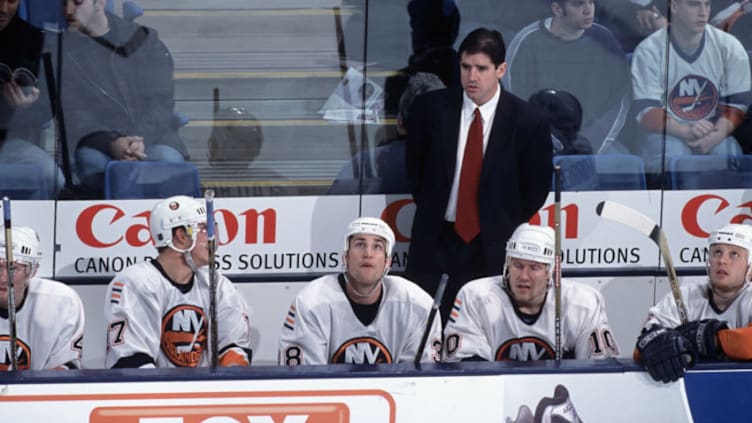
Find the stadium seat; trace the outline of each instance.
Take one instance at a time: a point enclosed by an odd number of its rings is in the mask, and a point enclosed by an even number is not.
[[[49,199],[49,193],[47,183],[43,175],[43,171],[41,167],[35,164],[17,163],[5,163],[0,166],[0,196],[6,196],[12,200],[44,200]]]
[[[61,30],[64,23],[63,13],[61,8],[62,2],[59,0],[20,0],[18,13],[20,17],[36,27],[51,30]],[[122,16],[125,20],[132,21],[144,14],[144,9],[134,1],[127,0],[122,3]],[[116,14],[114,0],[107,0],[105,6],[107,11]]]
[[[668,163],[668,173],[671,189],[678,190],[705,189],[723,189],[752,188],[752,156],[729,157],[721,156],[703,156],[682,156],[670,157]]]
[[[561,179],[562,191],[593,191],[616,190],[639,190],[646,189],[644,166],[642,159],[636,155],[626,154],[605,154],[601,155],[571,155],[555,156],[552,164],[561,166]]]
[[[39,28],[51,30],[59,30],[61,24],[64,20],[62,14],[61,1],[57,0],[21,0],[19,4],[18,14],[20,18]]]
[[[110,161],[105,170],[105,199],[119,199],[164,198],[174,195],[186,195],[198,198],[201,194],[198,169],[195,165],[185,162],[181,163],[146,161]]]

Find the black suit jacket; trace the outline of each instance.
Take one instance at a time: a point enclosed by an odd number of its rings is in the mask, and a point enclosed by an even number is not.
[[[542,206],[551,188],[552,170],[552,146],[548,121],[527,103],[509,93],[502,90],[484,156],[478,196],[482,248],[486,266],[482,273],[489,275],[498,274],[502,272],[506,242],[518,225],[529,220]],[[408,261],[407,271],[445,271],[447,261],[452,257],[442,257],[437,246],[444,223],[444,217],[454,176],[463,93],[461,86],[427,93],[417,98],[410,112],[406,157],[409,185],[416,204]]]

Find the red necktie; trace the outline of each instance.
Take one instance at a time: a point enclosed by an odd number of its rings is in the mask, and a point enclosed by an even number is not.
[[[461,168],[458,193],[455,230],[465,243],[472,241],[480,232],[478,208],[478,189],[482,166],[483,156],[483,132],[480,112],[477,107],[474,112],[474,117],[469,129]]]

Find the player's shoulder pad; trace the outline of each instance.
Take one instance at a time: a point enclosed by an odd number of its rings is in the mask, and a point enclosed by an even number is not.
[[[502,285],[502,274],[493,276],[476,279],[466,283],[460,290],[465,293],[466,296],[483,296],[488,295],[489,291],[496,289],[501,289]]]
[[[113,277],[109,283],[109,287],[116,283],[122,286],[126,285],[134,289],[145,291],[154,291],[164,284],[165,277],[160,272],[151,262],[145,261],[127,267]]]
[[[386,296],[406,300],[410,302],[426,306],[430,308],[432,304],[433,300],[432,298],[425,290],[415,283],[401,276],[388,275],[383,278],[384,285],[386,292]]]
[[[28,285],[29,295],[43,297],[52,301],[62,301],[67,305],[74,305],[69,303],[72,301],[82,304],[79,294],[71,287],[63,283],[54,280],[34,277],[29,280]]]
[[[597,289],[589,285],[571,280],[567,279],[563,279],[561,283],[562,287],[562,295],[565,299],[565,306],[574,307],[582,307],[591,308],[598,304],[602,304],[604,300],[602,293]]]
[[[334,296],[338,296],[342,291],[338,281],[338,274],[327,274],[312,280],[305,285],[299,292],[297,296],[299,298],[321,298],[322,300],[326,298],[331,298]]]

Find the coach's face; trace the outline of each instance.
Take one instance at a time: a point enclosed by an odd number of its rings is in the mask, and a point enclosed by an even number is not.
[[[717,243],[710,246],[708,262],[708,275],[710,280],[713,293],[723,298],[733,298],[749,279],[749,272],[747,250],[738,246],[727,244]]]
[[[499,81],[504,74],[507,66],[506,62],[502,63],[498,66],[494,65],[489,56],[484,53],[467,54],[467,52],[463,52],[460,59],[461,77],[461,83],[464,90],[467,95],[477,106],[481,106],[489,101],[495,94],[499,87]]]
[[[509,260],[508,270],[509,284],[509,288],[517,306],[522,312],[529,314],[535,314],[540,310],[546,295],[548,283],[548,272],[547,265],[542,263],[512,257]]]

